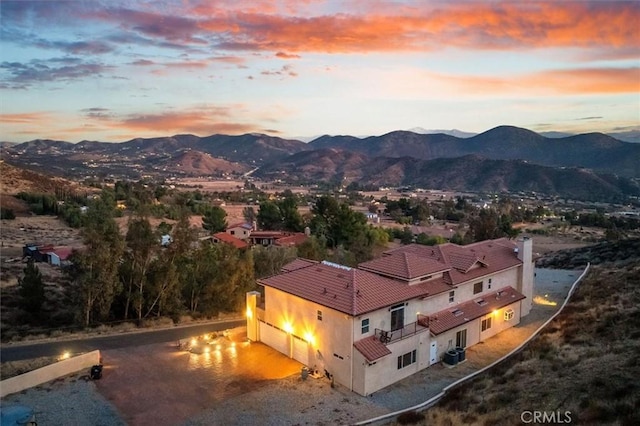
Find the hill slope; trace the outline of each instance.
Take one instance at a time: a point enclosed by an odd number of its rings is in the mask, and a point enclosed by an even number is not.
[[[585,169],[567,168],[560,169],[541,166],[517,160],[492,160],[473,155],[456,158],[443,158],[435,160],[424,160],[408,157],[396,158],[382,157],[370,158],[363,154],[333,149],[324,149],[292,155],[285,160],[267,165],[256,172],[256,176],[271,178],[277,177],[292,182],[303,182],[326,181],[348,183],[354,182],[382,186],[412,185],[427,188],[480,191],[484,192],[517,191],[537,192],[575,199],[594,200],[604,200],[627,195],[640,195],[640,187],[629,179],[608,175],[601,175]]]

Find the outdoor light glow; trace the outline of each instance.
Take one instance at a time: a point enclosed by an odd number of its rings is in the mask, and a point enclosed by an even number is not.
[[[192,346],[196,346],[197,344],[197,340],[194,338],[191,339],[191,344]]]
[[[204,340],[207,341],[211,338],[210,337],[208,334],[205,334],[203,337]]]
[[[220,351],[219,350],[221,349],[221,345],[219,344],[216,345],[216,350]]]
[[[64,351],[66,352],[63,352],[59,359],[60,360],[64,360],[70,358],[70,352],[68,351]]]
[[[547,306],[557,306],[557,302],[551,301],[542,296],[536,296],[532,299],[535,304]]]
[[[210,347],[208,346],[207,345],[204,349],[204,353],[207,354],[210,352]]]
[[[314,345],[315,343],[315,338],[311,332],[306,332],[304,336],[305,339],[309,344]]]
[[[285,322],[283,326],[283,330],[288,333],[292,333],[293,331],[293,327],[291,323],[287,322]]]
[[[494,317],[495,316],[498,314],[498,310],[494,310],[493,313]]]
[[[253,315],[252,310],[249,308],[247,308],[246,311],[246,315],[248,319],[252,319]]]

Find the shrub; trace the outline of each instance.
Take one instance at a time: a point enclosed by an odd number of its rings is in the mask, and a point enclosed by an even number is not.
[[[397,421],[399,424],[404,425],[411,424],[415,424],[421,421],[425,418],[424,414],[419,412],[413,411],[409,411],[403,413],[398,416]]]

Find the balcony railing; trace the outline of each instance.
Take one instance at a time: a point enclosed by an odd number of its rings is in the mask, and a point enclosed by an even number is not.
[[[418,315],[417,321],[404,326],[403,328],[391,331],[375,328],[375,335],[382,343],[387,344],[395,342],[415,335],[418,333],[428,330],[428,317],[423,315]]]

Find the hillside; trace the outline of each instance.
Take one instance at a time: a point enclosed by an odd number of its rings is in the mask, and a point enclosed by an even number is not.
[[[627,195],[640,195],[640,187],[630,180],[610,175],[600,175],[586,169],[545,167],[517,160],[492,160],[473,155],[456,158],[443,158],[435,160],[423,160],[410,157],[395,158],[383,157],[369,158],[365,155],[337,149],[324,149],[292,155],[283,161],[267,165],[256,172],[256,176],[268,178],[278,177],[293,182],[326,181],[390,186],[409,185],[430,188],[487,192],[506,191],[524,191],[550,194],[568,198],[590,200],[604,200]]]
[[[220,176],[224,174],[241,173],[245,172],[249,170],[248,166],[213,157],[209,154],[198,151],[190,150],[177,153],[168,158],[157,161],[155,167],[165,170],[172,173],[188,176]]]
[[[584,167],[605,173],[613,173],[630,177],[640,177],[640,145],[622,142],[604,134],[594,133],[555,138],[548,138],[529,130],[511,126],[500,126],[475,136],[463,138],[442,134],[418,134],[410,132],[398,131],[379,136],[360,139],[348,136],[323,136],[309,143],[313,149],[332,148],[347,150],[372,156],[393,157],[407,156],[425,160],[446,157],[450,158],[473,154],[477,154],[490,159],[519,159],[542,165],[558,167]]]
[[[502,425],[521,424],[521,414],[526,411],[560,412],[562,420],[553,423],[567,423],[567,412],[572,424],[602,425],[606,424],[635,425],[639,422],[640,388],[637,379],[640,375],[640,240],[628,241],[627,259],[620,259],[615,244],[608,243],[591,248],[597,262],[575,293],[561,314],[518,354],[451,392],[437,405],[425,412],[425,418],[421,424],[481,424]]]

